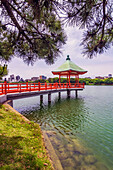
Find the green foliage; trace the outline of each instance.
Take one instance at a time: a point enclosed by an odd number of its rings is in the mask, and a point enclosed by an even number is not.
[[[10,61],[13,56],[15,55],[23,59],[24,62],[28,64],[32,64],[38,59],[44,59],[46,63],[50,64],[54,63],[54,62],[61,52],[60,50],[62,46],[66,41],[66,36],[63,29],[64,24],[75,26],[75,25],[81,28],[85,28],[85,31],[83,35],[83,40],[80,44],[84,47],[83,54],[88,56],[90,58],[97,54],[103,53],[105,51],[112,45],[113,41],[113,5],[111,0],[102,0],[104,1],[96,0],[84,0],[71,1],[43,0],[38,1],[32,0],[22,0],[24,1],[14,0],[9,1],[7,0],[1,0],[0,11],[0,20],[1,18],[0,27],[0,61]]]
[[[94,55],[102,53],[112,46],[113,40],[113,23],[112,25],[113,19],[113,5],[111,1],[103,0],[104,1],[96,0],[97,1],[92,0],[88,0],[80,1],[82,0],[78,0],[76,1],[70,1],[66,6],[66,10],[65,10],[67,14],[67,21],[63,20],[68,23],[67,24],[79,26],[77,27],[81,28],[85,28],[85,30],[83,36],[83,40],[81,44],[84,47],[83,54],[89,56],[87,57],[92,58]]]
[[[104,82],[105,84],[109,85],[113,85],[113,78],[107,78],[109,79],[105,79]]]
[[[16,0],[15,1],[1,0],[0,13],[1,20],[0,25],[0,60],[6,61],[10,61],[14,54],[18,56],[23,59],[24,62],[28,64],[32,64],[38,59],[43,59],[47,62],[46,63],[50,64],[54,63],[55,59],[60,55],[60,49],[63,44],[65,44],[66,38],[62,25],[60,21],[56,16],[54,11],[53,4],[47,1],[36,1],[30,0],[26,1],[26,0],[22,1]]]
[[[92,79],[84,78],[80,78],[79,81],[81,83],[85,83],[87,85],[113,85],[113,78],[99,79],[98,78]]]
[[[67,22],[71,25],[75,25],[75,24],[81,28],[85,28],[85,31],[83,35],[83,40],[81,44],[84,47],[83,54],[89,56],[87,57],[92,58],[94,55],[103,53],[105,51],[111,46],[112,46],[113,40],[113,4],[111,0],[102,0],[104,1],[96,0],[88,0],[80,1],[82,0],[79,0],[75,1],[70,1],[70,2],[66,9],[67,9]]]
[[[113,78],[100,79],[96,78],[95,79],[85,78],[79,78],[79,83],[84,83],[86,85],[113,85]],[[57,77],[53,78],[49,78],[48,81],[50,83],[52,83],[59,82],[59,78]],[[61,78],[61,83],[67,83],[67,78]],[[71,83],[75,83],[76,82],[75,78],[71,78],[70,81]]]
[[[0,67],[0,79],[2,79],[2,77],[7,75],[8,74],[7,65],[2,66],[1,64]]]

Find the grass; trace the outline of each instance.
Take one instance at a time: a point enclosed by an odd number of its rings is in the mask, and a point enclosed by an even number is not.
[[[7,170],[11,170],[15,169],[19,170],[26,169],[35,170],[39,170],[52,169],[52,167],[46,152],[43,141],[41,131],[39,125],[33,122],[27,122],[19,115],[9,109],[6,106],[0,105],[0,169]]]

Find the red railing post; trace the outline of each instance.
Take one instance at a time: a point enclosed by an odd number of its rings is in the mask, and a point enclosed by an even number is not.
[[[51,91],[52,89],[52,83],[51,85]]]
[[[31,91],[31,82],[30,85],[29,91]]]
[[[3,83],[2,86],[2,95],[4,93],[3,90]]]
[[[17,84],[17,91],[19,91],[19,84]]]
[[[35,89],[35,82],[34,84],[34,91]]]
[[[64,87],[64,82],[63,84],[63,89]]]
[[[28,82],[26,82],[26,88],[28,91]]]
[[[40,82],[38,82],[39,90],[40,92]]]
[[[83,84],[83,88],[84,88],[85,84],[84,82]]]
[[[47,83],[45,81],[45,90],[47,90]]]
[[[9,82],[8,84],[8,92],[9,90]]]
[[[7,83],[8,82],[4,81],[4,85],[5,95],[7,94]]]
[[[20,85],[20,94],[21,92],[21,83]]]
[[[68,88],[68,83],[66,83],[66,88]]]
[[[62,88],[62,84],[60,82],[60,88]]]

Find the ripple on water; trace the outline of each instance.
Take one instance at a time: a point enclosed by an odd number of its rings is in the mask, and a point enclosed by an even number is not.
[[[28,100],[26,101],[20,102],[20,108],[17,101],[17,107],[18,108],[14,107],[23,114],[29,119],[39,123],[42,129],[47,130],[54,131],[57,135],[50,137],[53,143],[54,148],[56,144],[56,150],[57,154],[62,155],[61,158],[63,166],[67,169],[71,167],[71,170],[75,167],[74,160],[79,170],[80,169],[103,169],[108,169],[112,170],[113,166],[113,107],[113,87],[101,86],[102,87],[97,86],[87,87],[84,91],[79,93],[79,99],[74,99],[75,94],[72,91],[71,96],[73,97],[69,100],[66,99],[66,95],[65,92],[62,96],[62,100],[58,101],[57,93],[53,95],[53,100],[52,104],[48,106],[46,101],[42,106],[37,103],[37,98],[32,98],[32,101]],[[80,153],[76,148],[82,147],[87,150],[87,154]],[[66,160],[63,160],[63,156],[73,166],[69,167],[68,163],[65,162]],[[94,163],[90,163],[95,159]],[[52,138],[57,137],[56,140]],[[73,138],[76,142],[74,144]],[[67,167],[64,165],[67,164]],[[22,107],[21,105],[22,102]],[[31,105],[32,102],[32,107]],[[57,145],[58,142],[58,147]]]

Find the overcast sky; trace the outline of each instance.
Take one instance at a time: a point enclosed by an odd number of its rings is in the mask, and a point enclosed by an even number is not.
[[[113,48],[108,50],[107,51],[106,53],[98,55],[99,56],[92,58],[94,59],[88,59],[87,56],[85,57],[81,54],[82,50],[82,46],[80,46],[80,44],[82,37],[82,31],[74,27],[69,27],[65,29],[65,31],[67,35],[67,41],[66,45],[63,46],[62,51],[62,56],[58,58],[54,65],[47,65],[44,60],[39,60],[32,66],[28,66],[20,59],[15,57],[8,65],[8,67],[9,73],[7,77],[12,74],[16,75],[20,75],[22,78],[27,79],[25,78],[37,77],[41,75],[44,75],[48,77],[54,77],[54,75],[52,75],[51,71],[57,68],[62,64],[65,62],[67,54],[68,55],[70,55],[71,61],[72,61],[77,65],[82,68],[88,71],[89,72],[79,77],[90,77],[94,78],[96,76],[106,76],[111,73],[113,76]]]

